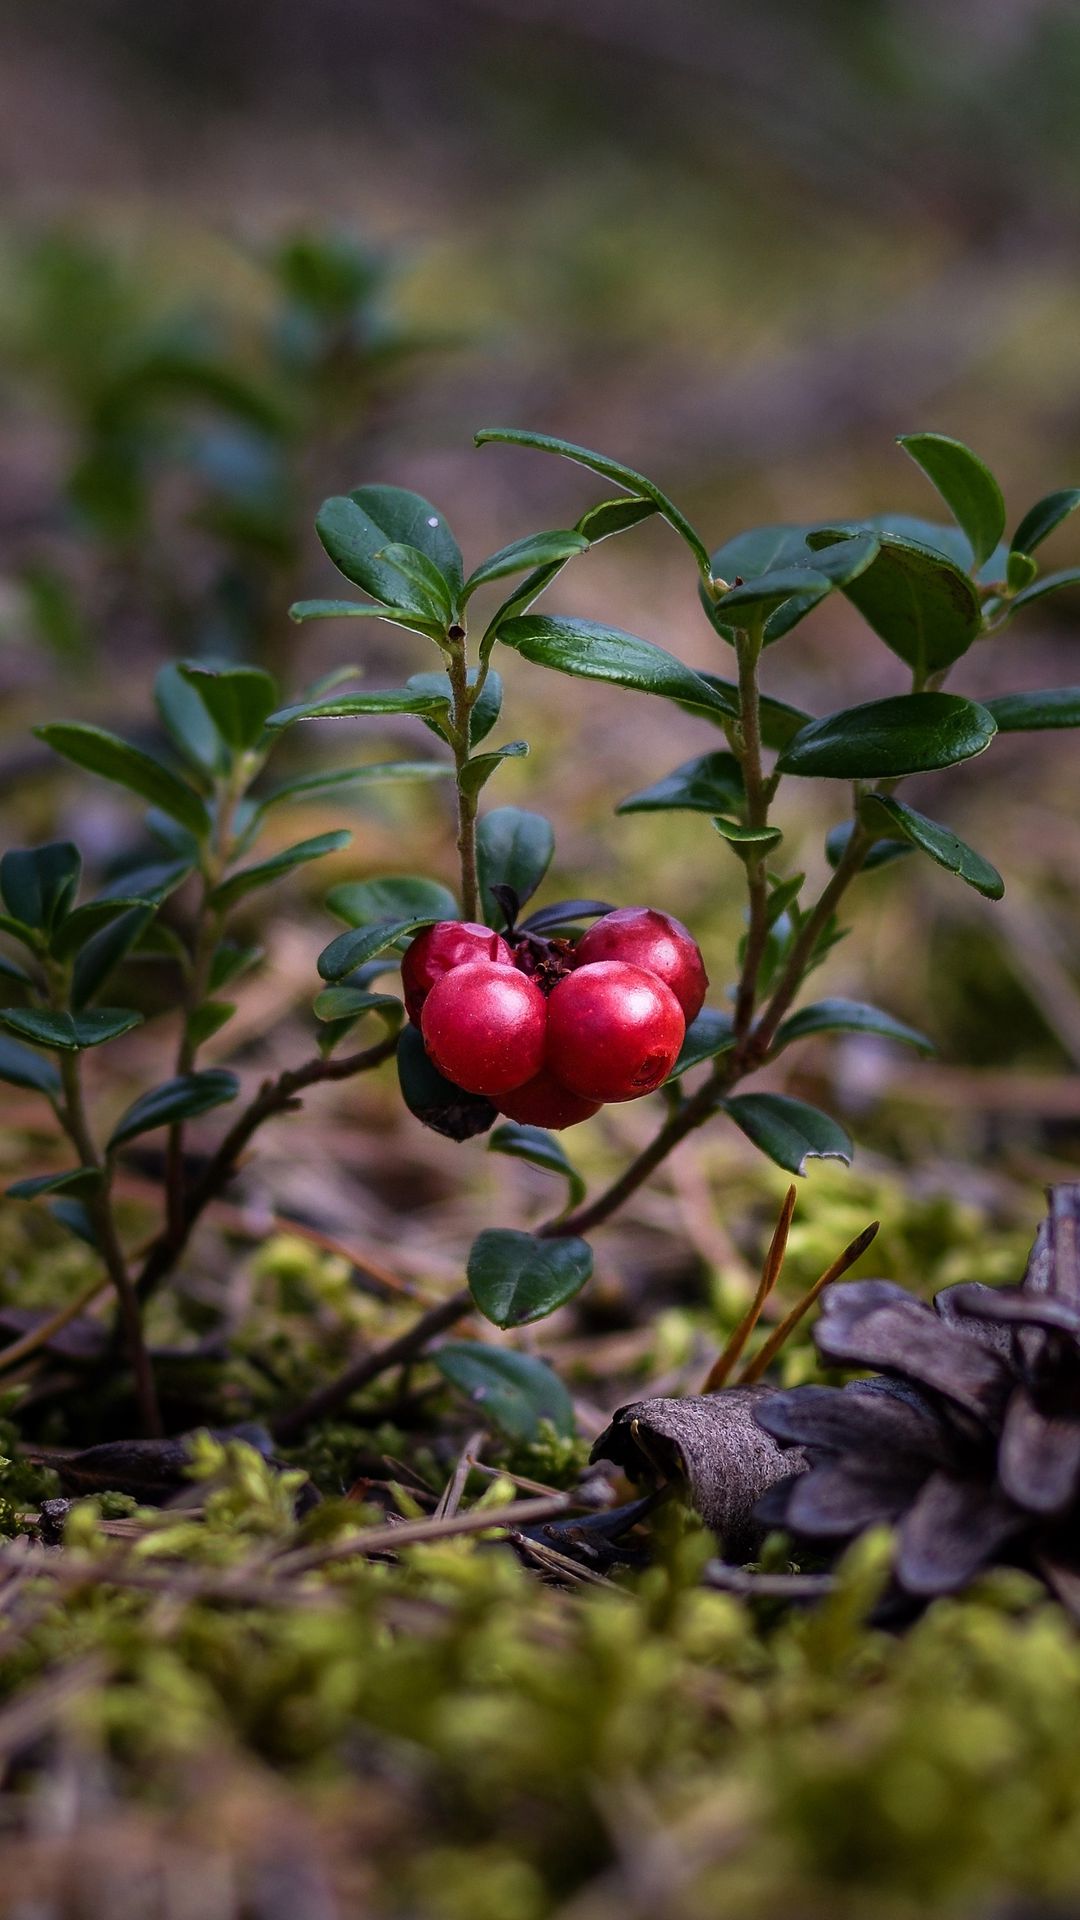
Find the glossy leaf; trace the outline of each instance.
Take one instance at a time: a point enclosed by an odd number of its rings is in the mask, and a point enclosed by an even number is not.
[[[812,1158],[835,1158],[849,1165],[854,1151],[849,1137],[836,1121],[809,1104],[785,1095],[769,1093],[751,1093],[730,1097],[722,1104],[729,1115],[756,1146],[784,1170],[797,1175],[804,1175],[807,1161]]]
[[[467,1281],[474,1301],[486,1318],[503,1329],[541,1320],[574,1297],[592,1274],[592,1250],[584,1240],[574,1237],[540,1240],[525,1232],[492,1228],[481,1233],[473,1243],[468,1256]]]
[[[763,619],[785,602],[797,596],[807,602],[806,611],[831,591],[832,582],[822,573],[808,566],[769,570],[732,588],[715,603],[717,621],[725,626],[739,627],[748,625],[751,619]]]
[[[473,796],[478,794],[506,760],[525,757],[530,750],[527,742],[520,740],[510,742],[488,753],[472,757],[461,772],[459,783],[462,791]]]
[[[197,839],[204,838],[210,831],[210,820],[202,798],[184,779],[144,752],[104,729],[83,724],[56,722],[37,727],[32,731],[55,751],[83,769],[130,790],[180,824]]]
[[[47,1209],[54,1219],[75,1236],[94,1249],[98,1250],[98,1235],[96,1223],[82,1199],[62,1195],[47,1201]]]
[[[189,1045],[194,1049],[198,1049],[222,1029],[236,1011],[235,1003],[212,999],[206,999],[193,1009],[185,1023],[185,1032]]]
[[[446,1342],[432,1356],[436,1367],[456,1389],[465,1395],[479,1414],[511,1439],[530,1441],[540,1438],[544,1421],[549,1422],[558,1434],[569,1439],[574,1433],[574,1411],[570,1396],[554,1371],[543,1361],[531,1355],[475,1342]]]
[[[352,836],[350,830],[337,830],[308,838],[272,856],[266,860],[233,873],[213,891],[212,901],[220,909],[227,909],[252,892],[275,881],[297,867],[349,846]]]
[[[370,484],[351,490],[349,498],[384,531],[384,540],[409,546],[422,552],[444,578],[455,595],[460,594],[463,578],[463,563],[459,546],[444,516],[424,497],[407,489],[384,484]]]
[[[114,1127],[107,1144],[107,1150],[111,1152],[139,1135],[195,1117],[234,1100],[241,1086],[236,1074],[220,1069],[208,1069],[180,1075],[163,1082],[143,1095],[127,1108]]]
[[[231,940],[222,940],[215,949],[212,960],[207,990],[212,994],[217,992],[252,969],[264,958],[265,949],[257,945],[241,946]]]
[[[319,974],[326,981],[335,983],[343,980],[357,968],[395,945],[398,940],[432,923],[434,916],[425,916],[389,920],[348,931],[338,936],[319,955],[317,963]]]
[[[194,870],[195,862],[193,858],[184,857],[164,862],[152,862],[122,871],[100,889],[99,898],[122,897],[126,899],[136,899],[158,905],[178,889]]]
[[[968,540],[977,566],[989,559],[997,547],[1005,528],[1006,509],[1000,486],[985,464],[960,441],[937,432],[899,436],[899,443],[928,477],[946,503]]]
[[[1000,899],[1005,891],[1003,879],[991,863],[947,829],[892,797],[874,794],[863,802],[862,813],[867,825],[875,829],[902,835],[946,870],[955,874],[987,898]]]
[[[984,752],[997,731],[993,716],[983,707],[954,694],[937,692],[896,696],[848,709],[809,723],[787,746],[776,764],[782,773],[835,778],[886,778],[947,767]]]
[[[61,1090],[60,1076],[53,1062],[7,1035],[0,1033],[0,1080],[23,1089],[41,1093],[51,1099],[57,1098]]]
[[[462,597],[465,602],[480,585],[498,580],[518,572],[562,562],[589,549],[589,539],[577,530],[570,529],[533,534],[510,543],[491,555],[478,566],[466,581]]]
[[[378,559],[393,566],[409,582],[415,602],[423,608],[435,626],[446,627],[451,623],[454,611],[454,602],[449,585],[439,570],[421,549],[404,543],[390,543],[379,553]]]
[[[139,942],[154,919],[155,906],[148,904],[131,907],[87,941],[77,956],[72,973],[71,1000],[73,1008],[78,1012],[85,1008],[103,988],[114,971]]]
[[[393,536],[375,522],[356,498],[342,495],[325,500],[316,519],[316,531],[327,554],[341,573],[382,605],[385,615],[407,617],[426,623],[432,618],[429,602],[384,555],[384,550],[393,543]]]
[[[768,851],[778,845],[783,839],[782,829],[770,826],[752,827],[717,816],[713,824],[720,835],[737,850],[742,849],[752,852]]]
[[[44,1195],[60,1192],[73,1197],[91,1194],[101,1187],[102,1176],[100,1168],[83,1166],[58,1173],[18,1180],[6,1189],[6,1197],[30,1201]]]
[[[841,588],[871,627],[921,678],[945,668],[963,655],[982,629],[982,611],[978,591],[968,575],[942,553],[899,535],[881,532],[879,550],[871,565]]]
[[[573,676],[607,682],[674,700],[693,708],[729,715],[731,703],[714,691],[707,681],[663,649],[632,635],[588,621],[540,616],[527,616],[506,621],[500,629],[499,639],[533,662]]]
[[[458,904],[453,893],[440,883],[423,876],[407,875],[386,875],[370,881],[344,883],[333,888],[326,898],[326,907],[349,926],[355,927],[426,915],[432,920],[452,920],[460,918]]]
[[[269,717],[267,724],[271,729],[280,729],[304,720],[332,718],[349,718],[367,714],[408,713],[423,717],[438,716],[445,718],[449,710],[449,699],[440,693],[412,686],[396,689],[389,689],[327,697],[307,704],[300,704],[281,709]]]
[[[40,1009],[7,1009],[0,1012],[0,1021],[19,1037],[44,1048],[65,1051],[77,1051],[91,1048],[120,1036],[142,1023],[142,1015],[133,1011],[96,1008],[74,1014]]]
[[[775,1046],[777,1050],[795,1041],[821,1033],[838,1032],[862,1032],[874,1034],[908,1045],[925,1054],[935,1053],[934,1044],[917,1030],[874,1007],[844,998],[830,998],[799,1009],[784,1021],[778,1031]]]
[[[78,887],[81,870],[81,858],[77,846],[68,842],[55,842],[32,849],[11,849],[0,858],[0,892],[11,915],[20,926],[48,935],[69,911]]]
[[[743,802],[744,792],[741,769],[734,755],[720,750],[684,762],[657,782],[636,792],[618,804],[615,811],[620,815],[642,812],[685,810],[713,815],[737,810]]]
[[[1010,694],[986,700],[985,704],[1001,733],[1067,729],[1080,726],[1080,686],[1069,686],[1050,689]]]
[[[374,619],[428,633],[428,626],[426,622],[417,627],[419,616],[406,608],[380,603],[372,604],[324,597],[303,600],[292,603],[289,608],[289,616],[296,624],[304,624],[316,620],[344,618]]]
[[[278,702],[278,688],[271,675],[258,668],[243,666],[217,669],[194,662],[181,664],[180,673],[202,702],[217,731],[231,749],[238,753],[254,748],[262,737],[266,721]]]
[[[505,915],[492,889],[497,886],[512,888],[521,906],[533,895],[546,874],[554,853],[554,833],[549,821],[541,815],[512,807],[503,807],[489,812],[480,821],[477,833],[477,865],[485,923],[497,928],[505,924]]]
[[[760,700],[760,721],[763,744],[770,748],[780,749],[812,719],[811,715],[782,701],[763,695]],[[705,717],[722,726],[726,720],[737,719],[739,714],[738,688],[735,683],[707,671],[702,671],[697,675],[713,692],[716,704],[706,715],[692,702],[678,702],[696,717]]]
[[[400,1025],[404,1012],[401,1001],[394,996],[372,992],[364,988],[348,985],[325,988],[316,998],[313,1007],[316,1017],[323,1022],[347,1021],[351,1025],[368,1013],[377,1013],[392,1032]]]
[[[710,564],[708,552],[696,530],[665,493],[643,475],[606,456],[560,438],[526,431],[505,429],[487,429],[475,434],[476,445],[496,442],[556,453],[610,480],[633,496],[650,501],[656,509],[681,536],[694,554],[703,573],[708,574]]]
[[[577,1206],[585,1196],[586,1182],[571,1162],[560,1142],[548,1131],[540,1127],[512,1122],[505,1122],[494,1130],[489,1139],[488,1150],[523,1160],[545,1171],[562,1177],[567,1183],[567,1207]]]
[[[1053,492],[1039,500],[1028,512],[1018,525],[1010,543],[1012,551],[1030,554],[1070,515],[1080,506],[1080,488],[1067,488]]]
[[[668,1082],[674,1081],[691,1069],[730,1050],[735,1044],[733,1017],[721,1009],[703,1008],[687,1029],[680,1053],[668,1077]]]

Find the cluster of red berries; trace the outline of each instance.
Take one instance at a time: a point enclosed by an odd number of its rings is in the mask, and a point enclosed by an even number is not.
[[[623,908],[606,913],[575,943],[520,931],[503,936],[488,927],[468,922],[439,922],[423,930],[410,945],[402,965],[406,1010],[421,1033],[428,1056],[445,1079],[469,1093],[488,1097],[502,1113],[517,1121],[559,1130],[591,1117],[603,1103],[628,1101],[655,1090],[667,1078],[681,1050],[687,1026],[701,1010],[709,981],[693,936],[677,919],[649,908]]]

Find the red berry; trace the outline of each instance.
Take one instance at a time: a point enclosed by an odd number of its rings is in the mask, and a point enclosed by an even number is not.
[[[512,966],[479,959],[443,973],[428,993],[421,1016],[421,1029],[428,1054],[442,1074],[468,1092],[492,1096],[510,1092],[538,1074],[543,1060],[548,1002],[536,984]]]
[[[656,975],[621,961],[587,963],[564,978],[555,988],[547,1002],[548,1024],[545,1064],[558,1081],[586,1099],[607,1102],[628,1101],[653,1090],[665,1080],[677,1058],[685,1035],[685,1020],[675,993]]]
[[[593,1116],[600,1108],[600,1102],[586,1099],[564,1086],[545,1068],[522,1086],[499,1098],[498,1107],[503,1114],[517,1122],[555,1130],[561,1130],[579,1123]]]
[[[578,943],[575,952],[578,965],[604,961],[621,961],[657,975],[671,990],[678,1000],[688,1024],[696,1017],[704,1003],[709,982],[699,949],[688,929],[678,919],[654,909],[630,907],[613,911],[597,921]]]
[[[491,929],[478,923],[442,921],[422,930],[411,943],[404,957],[401,970],[406,1009],[412,1022],[419,1027],[423,1005],[430,990],[441,976],[452,969],[480,959],[494,960],[502,964],[511,964],[512,956],[507,943]]]

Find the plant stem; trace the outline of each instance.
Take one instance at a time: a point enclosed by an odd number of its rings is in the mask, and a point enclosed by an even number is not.
[[[465,638],[459,629],[452,630],[448,642],[448,672],[452,693],[452,741],[455,763],[458,822],[457,846],[460,865],[463,918],[467,921],[477,921],[479,917],[479,890],[476,843],[477,798],[463,785],[463,775],[470,758],[470,720],[476,691],[469,688]]]
[[[143,1431],[150,1437],[159,1437],[163,1431],[151,1361],[145,1342],[139,1300],[123,1256],[111,1204],[111,1170],[98,1153],[89,1130],[82,1090],[80,1055],[73,1050],[61,1054],[60,1066],[63,1091],[62,1123],[84,1167],[96,1170],[101,1177],[87,1204],[96,1232],[99,1250],[116,1294],[133,1372]]]
[[[780,1024],[799,991],[815,947],[850,883],[861,869],[874,838],[857,822],[834,873],[803,923],[773,994],[739,1062],[743,1071],[761,1063],[768,1053]]]
[[[171,1271],[182,1254],[191,1233],[206,1207],[228,1185],[240,1155],[262,1123],[278,1114],[296,1109],[299,1094],[310,1086],[327,1081],[337,1081],[374,1068],[395,1054],[397,1038],[394,1034],[369,1048],[337,1059],[315,1059],[265,1082],[248,1107],[241,1113],[208,1162],[197,1182],[186,1196],[182,1214],[175,1223],[170,1222],[149,1249],[136,1283],[136,1296],[145,1300]]]
[[[762,643],[761,623],[754,629],[736,634],[740,710],[741,760],[746,798],[746,823],[751,829],[767,828],[769,797],[761,766],[760,704],[757,677],[757,665]],[[743,962],[736,996],[735,1033],[737,1042],[744,1040],[753,1019],[759,973],[768,937],[768,889],[765,852],[749,851],[746,857],[749,915]]]

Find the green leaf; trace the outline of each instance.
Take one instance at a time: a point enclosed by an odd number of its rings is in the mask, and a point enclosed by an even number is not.
[[[302,720],[332,718],[348,718],[366,714],[409,713],[423,717],[434,716],[444,720],[448,717],[450,704],[448,696],[416,685],[408,685],[403,688],[381,690],[329,697],[280,709],[268,718],[267,726],[272,729],[281,729]],[[414,680],[426,679],[430,676],[414,676]]]
[[[946,668],[965,653],[982,629],[982,608],[977,588],[965,571],[941,553],[914,540],[882,531],[878,553],[868,568],[841,588],[877,635],[922,678]]]
[[[571,1162],[560,1142],[547,1130],[531,1125],[506,1122],[496,1128],[489,1138],[488,1150],[524,1160],[543,1170],[564,1178],[567,1183],[567,1208],[574,1207],[583,1200],[586,1190],[585,1180]]]
[[[336,830],[309,838],[257,864],[239,870],[214,889],[211,897],[214,905],[220,909],[229,908],[252,892],[275,881],[294,868],[343,849],[352,841],[350,830]]]
[[[118,897],[142,901],[157,906],[178,889],[194,870],[195,859],[186,857],[166,862],[151,862],[135,867],[125,869],[100,889],[99,899]],[[182,837],[194,847],[186,833]]]
[[[1069,568],[1042,576],[1016,596],[1011,602],[1011,608],[1014,613],[1046,596],[1064,590],[1080,587],[1080,568]]]
[[[504,1434],[513,1439],[528,1441],[540,1438],[543,1422],[550,1422],[558,1434],[568,1438],[574,1433],[574,1411],[570,1396],[552,1369],[534,1356],[473,1342],[445,1343],[431,1356],[441,1374]]]
[[[890,863],[896,859],[910,855],[914,850],[913,846],[905,841],[882,839],[875,842],[863,859],[861,871],[865,872]],[[825,851],[828,864],[835,870],[844,854],[856,824],[852,821],[846,821],[829,830],[825,842]]]
[[[180,824],[197,839],[204,839],[210,831],[210,819],[202,798],[187,782],[155,759],[111,733],[95,726],[57,722],[34,728],[35,735],[74,764],[130,790]]]
[[[241,946],[231,940],[223,940],[217,946],[213,955],[208,985],[208,990],[212,995],[254,967],[264,958],[265,949],[257,945]]]
[[[1028,588],[1038,576],[1038,564],[1033,557],[1017,549],[1008,553],[1006,572],[1006,584],[1010,593],[1015,594]]]
[[[431,624],[432,612],[427,596],[418,593],[406,576],[384,556],[384,550],[393,543],[393,535],[375,522],[354,497],[337,496],[325,501],[316,519],[316,530],[323,547],[340,572],[383,605],[383,616],[411,623],[419,620],[422,629]]]
[[[1000,899],[1006,889],[999,873],[988,861],[949,830],[892,797],[874,794],[866,797],[861,810],[866,823],[874,829],[898,832],[942,867],[955,874],[987,898]]]
[[[723,1103],[724,1108],[753,1144],[785,1170],[796,1175],[803,1175],[809,1158],[835,1158],[849,1165],[854,1151],[849,1137],[836,1121],[811,1105],[785,1095],[765,1093],[732,1096]]]
[[[777,1033],[775,1047],[777,1051],[793,1042],[817,1034],[837,1031],[873,1033],[908,1045],[925,1054],[933,1054],[936,1050],[932,1042],[917,1030],[874,1007],[844,998],[830,998],[798,1010],[784,1021]]]
[[[121,962],[136,946],[153,920],[156,909],[153,903],[131,907],[90,939],[77,955],[72,976],[71,1000],[74,1010],[81,1011],[95,997]]]
[[[391,920],[349,931],[338,936],[319,955],[317,963],[319,974],[324,980],[335,983],[342,980],[355,969],[391,947],[401,938],[433,923],[433,915]]]
[[[554,833],[549,821],[541,815],[512,807],[492,810],[481,819],[477,833],[477,862],[485,923],[497,928],[505,923],[505,914],[491,890],[495,886],[511,887],[522,905],[533,895],[546,874],[554,852]]]
[[[575,555],[587,551],[591,541],[582,533],[572,529],[533,534],[506,545],[483,561],[465,583],[462,599],[465,603],[475,590],[482,585],[518,572],[562,562]]]
[[[130,911],[152,909],[153,902],[119,897],[88,902],[67,916],[56,929],[50,943],[50,952],[56,960],[65,961],[81,951],[94,937]]]
[[[812,716],[782,701],[763,695],[760,700],[760,719],[763,744],[771,748],[783,748],[794,735],[810,722]],[[705,717],[719,725],[739,717],[739,698],[736,684],[710,672],[700,670],[698,677],[712,690],[716,705],[703,717],[701,708],[693,702],[679,701],[679,705],[698,718]]]
[[[783,837],[782,830],[773,826],[751,827],[717,816],[713,823],[718,833],[737,850],[741,848],[756,852],[766,851],[778,845]]]
[[[720,750],[686,761],[655,783],[636,792],[618,804],[614,811],[620,815],[642,812],[684,810],[714,815],[739,809],[745,799],[741,768],[734,755]]]
[[[107,1144],[107,1151],[111,1152],[139,1135],[203,1114],[236,1098],[240,1085],[236,1074],[220,1069],[209,1069],[180,1075],[163,1082],[140,1097],[126,1109],[114,1127]]]
[[[48,1201],[47,1210],[56,1220],[75,1236],[94,1249],[99,1251],[99,1244],[97,1227],[84,1202],[76,1198],[63,1196]]]
[[[188,1045],[194,1050],[200,1047],[222,1029],[236,1011],[236,1004],[214,999],[207,999],[193,1009],[185,1024],[185,1034]]]
[[[100,1168],[83,1166],[59,1173],[28,1178],[17,1181],[6,1189],[6,1196],[13,1199],[32,1200],[40,1196],[62,1191],[73,1197],[92,1193],[101,1187],[102,1175]]]
[[[169,662],[159,670],[154,683],[154,699],[161,721],[178,751],[194,770],[207,782],[211,782],[227,768],[228,756],[223,740],[199,694],[186,678],[181,663]]]
[[[980,754],[990,744],[997,727],[989,710],[958,695],[938,692],[897,696],[860,705],[811,722],[796,735],[776,762],[781,773],[849,779],[893,777],[950,766]]]
[[[470,746],[476,746],[488,735],[498,719],[502,704],[503,688],[501,679],[497,672],[489,669],[470,713]],[[438,670],[413,674],[408,681],[406,686],[420,694],[441,697],[445,704],[444,720],[451,710],[452,694],[447,673]],[[436,724],[429,719],[424,722],[441,738],[445,738],[444,726]],[[467,679],[470,688],[475,686],[479,671],[475,667],[468,670]]]
[[[1030,554],[1073,512],[1080,506],[1080,488],[1068,488],[1053,492],[1039,500],[1023,518],[1017,527],[1010,544],[1012,551]]]
[[[0,1081],[31,1091],[39,1092],[51,1099],[58,1097],[61,1090],[60,1077],[54,1063],[5,1034],[0,1034]]]
[[[378,559],[391,565],[409,582],[416,602],[423,607],[433,624],[444,628],[450,624],[454,614],[454,602],[449,585],[438,569],[419,548],[403,543],[390,543],[379,553]]]
[[[712,556],[713,578],[739,582],[717,601],[702,583],[699,597],[712,626],[731,643],[737,626],[747,624],[746,616],[766,615],[763,636],[766,645],[786,634],[832,590],[865,569],[878,551],[878,536],[865,529],[818,530],[808,526],[778,525],[750,530],[734,537]],[[819,536],[816,546],[808,544],[814,535]],[[725,608],[735,618],[725,619]]]
[[[380,604],[361,603],[329,598],[318,598],[293,602],[289,608],[289,616],[296,624],[304,624],[314,620],[341,618],[371,618],[406,627],[430,637],[429,624],[416,625],[418,617],[407,608]]]
[[[770,570],[729,589],[715,604],[718,623],[732,627],[745,627],[754,619],[762,619],[795,596],[808,600],[806,611],[832,590],[832,583],[825,575],[810,567],[792,567]]]
[[[946,503],[969,541],[976,566],[981,565],[993,554],[1004,532],[1006,517],[1005,503],[999,484],[984,463],[960,441],[938,433],[922,433],[899,436],[898,442],[928,477]]]
[[[81,858],[77,846],[68,842],[58,842],[31,849],[11,849],[0,858],[0,889],[5,903],[18,926],[47,934],[67,915],[78,887],[81,870]],[[5,929],[22,938],[21,933],[12,927]]]
[[[710,563],[708,552],[696,530],[665,493],[643,475],[605,456],[559,438],[527,431],[504,429],[486,429],[475,434],[476,445],[496,442],[556,453],[604,477],[637,498],[649,500],[655,508],[681,536],[694,554],[703,573],[709,574]]]
[[[41,1047],[66,1051],[78,1051],[94,1047],[122,1035],[142,1023],[142,1015],[133,1011],[97,1008],[74,1014],[37,1009],[7,1009],[0,1012],[0,1021],[23,1039]]]
[[[528,742],[519,740],[510,742],[488,753],[471,758],[461,772],[459,782],[462,791],[473,796],[480,792],[506,759],[526,757],[529,752]]]
[[[586,510],[576,523],[576,531],[582,534],[592,545],[627,530],[660,511],[654,499],[621,496],[600,503]]]
[[[574,898],[549,903],[538,909],[518,923],[519,930],[550,935],[573,927],[583,920],[601,917],[615,910],[612,903],[589,898]]]
[[[707,681],[663,649],[629,634],[588,621],[538,616],[509,619],[501,626],[498,638],[532,662],[571,675],[606,682],[672,699],[693,709],[730,715],[730,702],[715,691]]]
[[[574,1297],[591,1276],[593,1264],[592,1250],[584,1240],[571,1236],[560,1239],[540,1240],[525,1232],[491,1228],[481,1233],[470,1248],[467,1266],[468,1285],[474,1301],[486,1318],[503,1329],[541,1320]]]
[[[257,814],[260,819],[276,806],[343,789],[379,784],[432,781],[453,776],[454,768],[447,762],[424,760],[420,761],[389,761],[337,768],[296,776],[279,784],[258,799]]]
[[[378,1013],[390,1031],[395,1031],[401,1022],[404,1012],[401,1001],[392,995],[375,993],[363,988],[347,985],[325,988],[316,998],[313,1007],[316,1017],[323,1022],[347,1022],[350,1026],[369,1012]]]
[[[455,596],[460,595],[463,578],[463,563],[459,546],[444,516],[424,497],[407,489],[385,484],[371,484],[351,490],[349,498],[384,532],[384,540],[418,549],[433,565],[448,583]]]
[[[0,954],[0,978],[12,981],[20,986],[28,987],[33,985],[31,976],[25,968],[5,954]]]
[[[280,697],[277,684],[269,673],[257,668],[244,666],[215,669],[197,662],[186,662],[179,667],[180,674],[198,696],[218,733],[236,754],[256,747],[262,737],[266,721]]]
[[[728,1012],[704,1007],[687,1029],[682,1048],[665,1085],[675,1080],[691,1069],[730,1050],[735,1044],[733,1018]]]
[[[422,876],[408,875],[386,875],[371,881],[344,883],[332,889],[326,899],[326,907],[349,926],[356,927],[421,916],[435,920],[454,920],[460,917],[458,904],[452,892],[440,883]]]
[[[1066,729],[1080,726],[1080,685],[1003,695],[986,701],[985,705],[1002,733]]]

